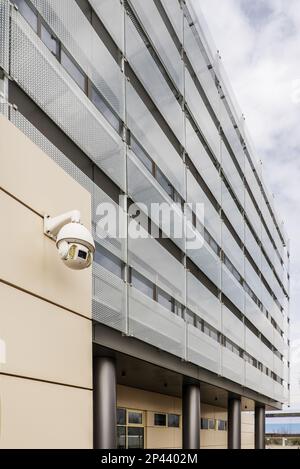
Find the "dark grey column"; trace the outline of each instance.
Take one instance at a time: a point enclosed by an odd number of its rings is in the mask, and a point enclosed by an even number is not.
[[[241,449],[241,400],[238,398],[229,398],[228,401],[228,449]]]
[[[93,395],[94,437],[94,449],[112,449],[116,448],[116,383],[116,367],[114,359],[106,357],[94,357],[93,366],[93,384],[94,388]]]
[[[193,384],[183,385],[182,407],[183,419],[182,426],[183,436],[182,434],[183,444],[183,449],[200,449],[200,386]]]
[[[265,406],[256,404],[255,409],[255,449],[265,449]]]

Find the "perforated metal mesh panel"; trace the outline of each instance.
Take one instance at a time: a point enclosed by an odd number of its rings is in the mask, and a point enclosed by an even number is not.
[[[141,274],[175,298],[182,304],[184,304],[185,294],[185,267],[163,248],[157,240],[149,237],[146,239],[133,239],[129,236],[128,243],[128,256],[130,265]]]
[[[223,349],[221,357],[222,361],[222,376],[223,376],[229,379],[242,385],[244,385],[245,379],[245,361],[240,357],[236,354],[227,349]]]
[[[8,118],[9,108],[7,104],[5,103],[1,103],[0,101],[0,115],[4,116],[4,117]]]
[[[97,264],[93,263],[93,300],[92,307],[93,319],[108,326],[123,332],[125,332],[126,324],[126,310],[125,303],[126,299],[125,290],[126,286],[122,279],[119,278]]]
[[[221,366],[221,348],[219,343],[199,330],[188,324],[187,355],[188,361],[198,365],[216,373],[220,374]]]
[[[4,70],[8,72],[9,64],[9,7],[9,0],[0,0],[0,65]]]
[[[46,47],[37,37],[30,27],[17,11],[13,10],[12,15],[12,54],[11,63],[12,75],[26,92],[88,156],[123,189],[125,184],[125,163],[123,143],[120,137],[109,125],[98,111]]]
[[[183,251],[185,250],[185,242],[184,237],[179,235],[173,236],[176,232],[175,227],[184,227],[184,223],[183,214],[181,208],[175,206],[171,217],[162,217],[160,213],[152,210],[153,206],[152,204],[164,204],[164,206],[172,207],[173,201],[145,167],[138,159],[133,152],[129,151],[128,156],[127,170],[128,172],[128,193],[134,202],[140,205],[141,210],[150,215],[153,222],[160,227],[165,234],[172,238],[175,244]]]
[[[101,40],[91,26],[89,22],[74,0],[33,0],[33,3],[38,10],[70,53],[75,59],[94,84],[113,107],[121,117],[123,114],[124,100],[122,94],[122,85],[123,77],[119,67],[110,54]]]
[[[262,388],[263,378],[262,380],[263,373],[259,370],[254,367],[250,364],[246,362],[245,367],[245,386],[256,391],[261,392]],[[272,390],[268,390],[268,395],[272,397]]]
[[[120,236],[125,231],[126,235],[126,225],[127,216],[122,208],[117,204],[100,188],[93,183],[92,211],[93,221],[93,235],[95,240],[120,259],[126,261],[126,240]],[[115,214],[112,220],[108,214],[107,209],[111,215]],[[102,221],[103,219],[103,223],[99,223]]]
[[[163,307],[134,288],[129,288],[129,330],[131,335],[170,353],[183,358],[185,353],[185,322]]]

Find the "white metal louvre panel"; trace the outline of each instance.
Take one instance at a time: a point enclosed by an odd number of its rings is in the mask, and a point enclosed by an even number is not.
[[[123,6],[121,0],[91,0],[89,2],[111,35],[122,52],[124,51],[124,11]]]
[[[187,359],[191,362],[216,373],[220,374],[221,347],[219,343],[198,329],[188,324],[187,354]]]
[[[185,329],[186,325],[183,319],[180,318],[153,300],[134,288],[129,288],[129,330],[131,335],[137,338],[179,357],[184,358],[185,352]]]
[[[184,304],[185,300],[185,267],[163,248],[156,239],[149,237],[142,239],[134,239],[130,236],[128,239],[128,252],[129,264],[141,274],[181,303]],[[147,233],[140,228],[139,229],[146,237]],[[136,222],[132,221],[133,225]]]
[[[166,192],[153,177],[150,173],[138,159],[133,152],[129,151],[128,154],[127,164],[128,176],[128,194],[139,207],[142,211],[146,212],[147,215],[151,213],[151,219],[157,226],[161,227],[162,231],[166,234],[170,233],[170,237],[179,248],[183,251],[185,250],[185,240],[183,236],[175,236],[175,226],[182,227],[184,223],[184,217],[181,208],[173,204],[172,199],[168,196]],[[168,218],[160,217],[158,213],[151,209],[153,203],[162,204],[170,208],[175,207],[170,218],[170,224]]]
[[[124,105],[123,92],[123,76],[120,69],[93,28],[74,0],[33,0],[33,3],[42,16],[52,29],[65,47],[75,59],[84,71],[118,114],[122,118]]]
[[[121,221],[119,224],[119,209],[121,214],[120,220],[121,218],[126,224],[127,216],[122,208],[116,203],[100,188],[95,184],[93,184],[92,210],[93,222],[93,236],[96,241],[113,254],[124,261],[126,260],[126,254],[125,250],[126,244],[125,239],[119,237],[124,227],[121,226]],[[99,223],[101,217],[97,210],[101,203],[103,205],[103,209],[109,207],[113,210],[116,215],[116,229],[117,233],[113,232],[114,227],[110,228],[109,223],[105,226]]]
[[[0,0],[0,67],[3,68],[7,73],[9,68],[9,14],[10,4],[8,0]]]
[[[222,325],[221,316],[221,304],[219,299],[215,296],[193,275],[189,272],[187,272],[187,307],[212,326],[216,329],[221,330],[221,323]]]
[[[176,85],[181,93],[183,94],[183,61],[181,60],[181,56],[159,13],[154,1],[136,0],[131,0],[131,4],[135,10],[150,38],[153,43],[155,48]],[[172,2],[171,8],[175,11],[176,7],[175,2]]]
[[[229,379],[242,385],[244,385],[245,381],[245,361],[240,357],[229,349],[223,348],[221,356],[222,376],[223,376]]]
[[[184,165],[182,160],[148,109],[131,84],[127,82],[126,89],[127,117],[128,126],[150,156],[177,191],[183,198],[185,193],[185,180]]]
[[[104,268],[93,262],[93,292],[92,315],[94,320],[125,333],[126,327],[126,296],[125,291],[126,285],[122,279],[111,273]]]
[[[36,35],[27,23],[17,11],[13,10],[12,15],[11,50],[11,73],[13,77],[26,92],[82,150],[114,181],[123,189],[125,184],[125,165],[124,148],[122,140],[110,126],[51,53]]]
[[[143,84],[147,91],[181,143],[183,143],[183,114],[180,104],[176,99],[173,93],[167,84],[155,61],[149,51],[128,14],[126,17],[126,57],[137,75]],[[152,22],[155,19],[151,18]]]

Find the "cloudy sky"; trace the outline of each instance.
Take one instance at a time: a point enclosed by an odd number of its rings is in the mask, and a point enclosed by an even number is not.
[[[243,112],[258,154],[264,165],[264,174],[275,197],[276,205],[283,216],[291,242],[291,271],[292,275],[291,290],[292,299],[291,303],[292,375],[292,406],[300,409],[300,316],[298,312],[300,308],[300,241],[299,237],[300,213],[300,75],[300,0],[193,0],[193,6],[201,8],[218,49],[238,101]]]

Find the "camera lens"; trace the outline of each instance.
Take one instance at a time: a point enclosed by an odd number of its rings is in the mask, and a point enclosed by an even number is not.
[[[85,261],[87,257],[87,253],[81,250],[79,250],[78,253],[78,257],[84,259]]]

